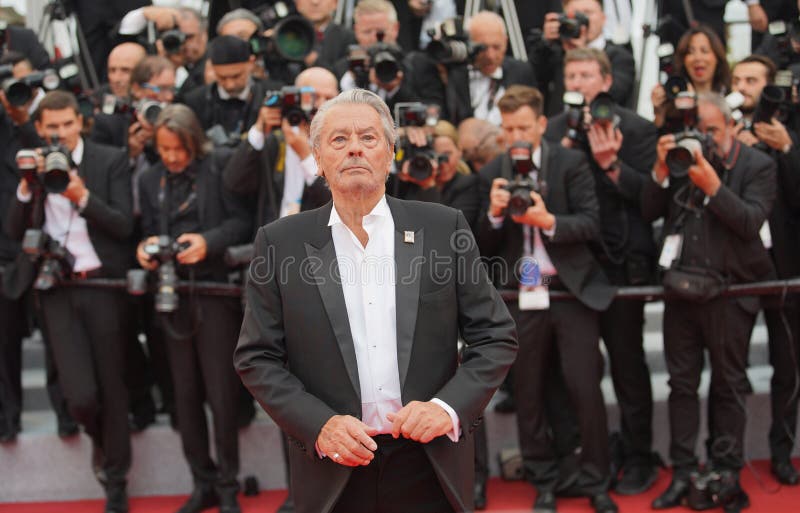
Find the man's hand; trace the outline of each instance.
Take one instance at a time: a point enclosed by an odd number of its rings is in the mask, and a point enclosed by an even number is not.
[[[137,247],[136,256],[138,262],[142,268],[151,271],[156,269],[159,265],[158,261],[151,259],[144,251],[144,246],[150,244],[157,244],[158,240],[158,236],[151,236],[140,242]]]
[[[543,28],[543,39],[551,41],[559,40],[560,37],[559,32],[560,23],[558,20],[561,13],[552,12],[546,14],[544,23]]]
[[[30,117],[28,110],[33,100],[32,97],[25,105],[18,107],[11,105],[6,96],[4,91],[0,90],[0,102],[14,124],[18,126],[22,125],[29,121]]]
[[[148,141],[152,139],[154,134],[152,126],[140,120],[131,124],[128,131],[128,145],[129,157],[136,159],[143,151]]]
[[[752,4],[748,6],[748,16],[752,29],[759,32],[765,32],[768,28],[769,20],[763,8],[760,4]]]
[[[704,157],[701,150],[697,149],[694,154],[696,164],[690,167],[688,172],[690,180],[709,197],[714,196],[722,184],[717,173],[708,161]]]
[[[597,123],[592,123],[587,133],[588,138],[592,152],[593,158],[600,168],[605,170],[618,159],[618,153],[621,147],[623,137],[620,130],[615,128],[612,124],[607,124],[601,125]]]
[[[438,172],[438,163],[434,160],[430,161],[432,168],[431,174],[425,180],[420,180],[413,177],[409,172],[410,160],[405,160],[401,168],[401,171],[398,175],[398,179],[402,181],[413,183],[420,187],[421,189],[425,190],[430,188],[436,186],[436,179]]]
[[[533,206],[529,207],[523,215],[519,216],[512,216],[512,220],[517,223],[526,224],[546,230],[552,229],[555,224],[555,216],[548,211],[544,201],[541,196],[536,191],[531,191],[530,195],[533,202]]]
[[[770,123],[761,122],[755,123],[754,127],[755,135],[772,149],[782,150],[788,145],[792,146],[792,140],[784,125],[777,120],[773,118]]]
[[[207,244],[205,239],[202,235],[194,233],[186,233],[177,238],[177,243],[189,243],[188,247],[176,255],[177,261],[182,264],[189,265],[194,264],[203,260],[206,258],[207,250]]]
[[[172,8],[166,7],[148,6],[143,8],[143,12],[144,16],[148,21],[152,21],[155,25],[158,31],[164,31],[175,28],[179,14],[177,10]]]
[[[741,122],[736,125],[734,129],[736,134],[736,138],[742,143],[748,146],[753,146],[759,142],[758,138],[754,135],[752,131],[744,129],[744,126]]]
[[[508,186],[508,180],[501,178],[495,178],[492,183],[492,186],[490,192],[490,199],[489,212],[492,217],[500,217],[504,214],[509,202],[511,194],[504,187]]]
[[[659,137],[657,144],[657,159],[654,165],[654,170],[657,182],[660,184],[669,176],[669,170],[665,161],[667,153],[672,149],[676,147],[675,137],[671,134],[667,134]]]
[[[281,121],[281,126],[286,143],[296,152],[301,161],[311,155],[311,150],[308,132],[308,125],[306,122],[302,122],[297,133],[293,128],[288,121],[285,119]]]
[[[281,126],[282,120],[280,107],[268,107],[262,106],[259,111],[258,118],[255,125],[256,129],[267,135],[274,129]]]
[[[434,402],[411,401],[396,413],[389,413],[386,418],[392,423],[392,437],[397,438],[402,437],[425,444],[438,437],[446,434],[453,429],[452,419],[442,406]]]
[[[566,136],[564,136],[561,140],[561,145],[566,148],[575,148],[575,144],[573,140]]]
[[[64,192],[60,193],[65,197],[70,200],[73,204],[78,205],[80,201],[84,196],[86,194],[88,194],[88,190],[85,186],[83,179],[74,170],[70,172],[70,180],[68,185]]]
[[[377,448],[377,444],[371,437],[378,434],[378,430],[365,424],[355,417],[347,415],[337,415],[330,418],[322,428],[316,442],[317,448],[335,463],[351,467],[368,465],[374,457],[374,452]]]

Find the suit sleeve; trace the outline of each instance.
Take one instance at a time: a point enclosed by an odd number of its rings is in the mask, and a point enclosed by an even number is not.
[[[247,195],[253,195],[258,190],[261,174],[259,171],[259,162],[262,151],[256,150],[247,140],[239,144],[226,165],[223,172],[223,182],[225,187],[238,194]],[[269,136],[265,140],[265,148],[269,141]]]
[[[515,324],[505,304],[488,278],[485,267],[481,261],[477,245],[464,216],[459,211],[455,229],[457,271],[456,294],[461,335],[466,344],[459,367],[454,375],[435,396],[445,402],[456,411],[462,426],[475,425],[492,396],[504,379],[516,356],[518,344]]]
[[[228,247],[245,242],[251,232],[251,226],[250,217],[244,204],[239,197],[227,188],[221,186],[219,175],[214,177],[214,182],[220,185],[218,193],[222,195],[222,202],[227,215],[223,222],[217,226],[200,234],[206,239],[208,257],[220,256]],[[217,155],[210,155],[210,159],[217,158]]]
[[[107,170],[96,170],[96,172],[108,172],[108,202],[101,199],[98,195],[90,193],[88,203],[81,215],[90,223],[121,242],[130,238],[133,228],[132,197],[132,187],[129,164],[126,153],[119,151],[113,151],[113,157],[108,161]]]
[[[796,143],[788,154],[782,154],[777,160],[778,164],[778,168],[777,172],[779,189],[788,203],[795,209],[800,209],[800,171],[800,149]]]
[[[337,413],[318,398],[306,392],[303,385],[287,367],[287,355],[283,322],[283,306],[276,273],[279,268],[275,248],[268,239],[266,227],[261,227],[254,242],[255,254],[250,270],[250,278],[245,288],[246,306],[240,336],[233,358],[234,366],[245,386],[274,421],[289,435],[299,440],[307,447],[314,447],[319,433],[326,422]],[[312,458],[314,451],[307,451]]]
[[[550,240],[552,244],[583,242],[600,239],[600,229],[599,206],[595,190],[594,179],[588,164],[582,154],[574,164],[570,163],[566,165],[566,181],[565,188],[567,195],[569,214],[555,214],[556,220],[555,234]]]
[[[658,136],[656,127],[651,122],[637,124],[636,132],[632,134],[622,142],[626,147],[626,154],[631,158],[621,159],[621,170],[619,180],[617,185],[619,193],[628,201],[636,205],[640,203],[642,187],[646,181],[651,180],[650,173],[657,156],[656,149]]]
[[[621,105],[627,105],[631,95],[635,76],[635,65],[633,56],[624,48],[615,46],[611,52],[607,52],[611,61],[613,81],[609,91],[609,93],[616,102]]]

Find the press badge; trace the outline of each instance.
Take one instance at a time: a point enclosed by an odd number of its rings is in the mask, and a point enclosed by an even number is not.
[[[683,238],[683,234],[673,234],[667,236],[665,239],[659,261],[660,266],[665,269],[669,269],[674,261],[679,257],[682,246]]]
[[[549,291],[547,286],[542,284],[540,269],[538,264],[533,258],[525,257],[521,263],[520,272],[520,284],[518,300],[518,306],[521,311],[536,310],[544,310],[549,309]]]

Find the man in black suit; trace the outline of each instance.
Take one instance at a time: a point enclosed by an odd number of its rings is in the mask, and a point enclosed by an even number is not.
[[[768,153],[777,163],[778,192],[765,230],[761,230],[762,241],[770,253],[779,279],[791,279],[800,275],[800,240],[797,236],[797,227],[800,223],[800,175],[796,171],[800,166],[800,154],[796,135],[777,119],[752,123],[752,118],[764,87],[774,82],[775,65],[763,56],[754,55],[739,61],[732,71],[732,89],[744,95],[745,101],[741,108],[746,125],[752,125],[751,130],[741,130],[737,137],[744,144],[757,147]],[[800,359],[798,360],[800,336],[800,305],[796,294],[790,294],[783,300],[765,303],[764,313],[769,336],[770,363],[773,367],[770,395],[771,399],[772,423],[769,433],[769,441],[772,463],[771,470],[780,483],[791,486],[798,484],[798,474],[791,462],[797,419],[797,396],[794,392]]]
[[[535,81],[530,65],[506,56],[508,41],[504,20],[498,14],[488,11],[483,11],[470,19],[467,29],[472,43],[485,45],[486,49],[478,54],[472,63],[448,67],[446,84],[442,84],[446,118],[456,125],[468,117],[485,119],[499,126],[500,121],[500,112],[497,107],[497,102],[507,88],[513,84],[532,85]],[[414,73],[425,73],[428,80],[440,84],[435,65],[433,71],[415,68]],[[426,98],[424,91],[420,90],[419,94]]]
[[[241,318],[241,302],[235,298],[179,293],[176,298],[177,305],[167,318],[162,318],[174,383],[177,421],[185,456],[193,477],[194,491],[178,512],[195,513],[219,503],[221,513],[241,513],[237,498],[239,461],[237,412],[240,384],[230,364]],[[144,269],[155,270],[168,262],[145,251],[145,245],[158,244],[160,235],[182,245],[173,262],[177,276],[183,279],[227,282],[228,270],[222,257],[227,247],[243,243],[250,235],[249,219],[239,200],[222,186],[221,171],[225,163],[224,147],[213,153],[193,112],[184,105],[176,104],[164,108],[155,125],[156,141],[161,161],[145,172],[140,181],[143,232],[144,238],[135,252],[139,263]],[[216,462],[210,458],[205,402],[209,405],[213,419]]]
[[[295,497],[297,513],[472,511],[473,432],[485,406],[513,362],[516,346],[513,322],[498,295],[488,281],[466,221],[459,212],[436,204],[403,201],[385,196],[385,182],[392,164],[395,130],[389,109],[374,93],[354,89],[325,104],[313,121],[312,136],[315,158],[331,189],[334,201],[321,208],[285,218],[260,229],[256,239],[257,268],[247,288],[247,307],[234,362],[240,377],[267,412],[289,436],[292,486],[305,492]],[[376,261],[375,273],[360,273],[362,262]],[[459,361],[457,347],[459,331],[467,346]]]
[[[11,238],[21,240],[26,228],[40,229],[68,250],[74,257],[74,265],[63,270],[67,279],[78,280],[94,277],[123,278],[131,262],[128,241],[132,230],[131,187],[126,156],[116,149],[81,139],[82,119],[75,96],[66,92],[53,90],[40,102],[35,118],[36,130],[42,138],[50,140],[54,134],[70,153],[78,171],[70,172],[68,186],[60,193],[48,192],[38,185],[40,181],[22,179],[5,221],[5,229]],[[73,417],[83,426],[93,443],[92,466],[107,495],[106,513],[127,512],[126,475],[130,465],[130,445],[127,412],[127,394],[123,378],[124,362],[124,294],[110,289],[61,287],[57,286],[44,290],[37,290],[45,329],[49,334],[61,386]]]
[[[606,121],[592,120],[568,135],[567,114],[563,113],[549,119],[545,137],[552,142],[580,150],[587,156],[594,178],[600,213],[602,238],[592,245],[596,257],[613,284],[619,286],[639,286],[653,282],[655,267],[655,246],[651,225],[642,220],[640,205],[641,188],[654,164],[657,131],[654,125],[624,107],[613,105],[610,113],[615,119]],[[643,347],[644,301],[617,299],[600,316],[600,334],[608,351],[612,377],[621,411],[621,431],[625,454],[621,478],[615,488],[619,494],[632,495],[644,492],[655,482],[657,471],[652,451],[652,396],[650,378]],[[564,59],[565,90],[581,92],[587,105],[602,93],[607,93],[612,86],[611,64],[605,53],[592,47],[569,50]]]
[[[295,5],[299,14],[312,23],[316,32],[316,42],[312,51],[305,59],[306,67],[319,66],[331,69],[338,60],[347,55],[349,45],[356,43],[353,33],[347,28],[337,24],[332,20],[333,14],[336,9],[337,0],[295,0]]]
[[[545,114],[550,117],[563,111],[564,77],[564,57],[566,52],[575,48],[596,48],[605,52],[610,60],[613,79],[609,92],[617,104],[627,107],[631,105],[635,71],[635,65],[633,57],[629,50],[623,46],[616,45],[604,38],[603,33],[605,15],[599,0],[569,0],[564,7],[567,15],[574,18],[576,13],[583,13],[588,19],[588,25],[580,25],[580,37],[573,39],[561,38],[560,32],[559,13],[548,13],[543,28],[542,38],[531,42],[528,49],[529,61],[536,73],[538,87],[544,92],[546,105]]]
[[[108,82],[100,87],[97,97],[102,99],[102,94],[110,94],[121,100],[126,99],[129,95],[131,74],[134,68],[146,55],[144,47],[136,43],[130,42],[126,42],[118,45],[112,49],[108,56],[107,63]]]
[[[570,489],[573,493],[588,496],[597,512],[617,512],[616,506],[607,494],[609,482],[609,453],[605,405],[600,387],[603,366],[599,346],[598,312],[607,309],[615,293],[591,252],[589,243],[600,238],[600,218],[593,176],[582,153],[541,140],[548,120],[542,115],[543,99],[538,90],[524,86],[511,86],[499,101],[505,145],[528,144],[532,146],[527,178],[538,184],[534,190],[517,192],[518,204],[530,197],[529,208],[509,211],[511,193],[505,189],[512,181],[524,177],[514,171],[508,154],[504,154],[485,166],[480,173],[485,209],[478,222],[478,241],[483,255],[500,264],[500,269],[492,269],[496,287],[520,289],[519,301],[508,303],[520,334],[520,352],[513,371],[519,437],[525,477],[538,489],[535,511],[555,512],[555,490],[559,480],[559,465],[548,435],[548,424],[553,422],[544,411],[548,364],[557,350],[570,401],[577,413],[581,436],[580,472],[572,478]],[[570,291],[577,299],[549,303],[548,289]]]
[[[9,25],[6,29],[4,44],[0,50],[10,50],[18,52],[26,56],[35,69],[44,69],[50,62],[50,57],[38,38],[35,32],[31,29],[14,25]]]
[[[698,466],[695,448],[699,427],[699,401],[697,389],[704,363],[704,350],[708,350],[711,369],[709,428],[711,440],[708,457],[714,470],[722,473],[726,483],[727,511],[738,511],[750,503],[737,481],[743,462],[743,447],[745,423],[744,396],[750,392],[746,371],[749,337],[744,335],[761,304],[757,297],[729,299],[718,295],[724,284],[767,280],[775,274],[768,253],[759,237],[759,231],[770,213],[776,192],[775,162],[766,155],[736,141],[734,123],[725,100],[717,93],[699,94],[697,108],[698,128],[712,140],[705,151],[693,149],[694,164],[686,168],[666,165],[667,152],[677,147],[674,134],[663,135],[658,141],[656,162],[652,176],[642,187],[642,210],[647,221],[664,216],[664,242],[658,265],[665,269],[663,283],[669,295],[665,301],[664,324],[665,356],[670,377],[670,455],[674,468],[672,483],[653,503],[653,509],[675,508],[690,489],[689,476]]]

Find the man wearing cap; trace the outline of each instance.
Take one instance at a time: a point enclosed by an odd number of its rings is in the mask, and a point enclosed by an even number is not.
[[[216,146],[227,145],[236,146],[248,127],[252,126],[258,117],[259,107],[267,90],[278,89],[283,84],[270,80],[257,80],[252,75],[255,58],[251,55],[248,43],[234,35],[225,35],[214,38],[209,48],[209,57],[217,81],[189,93],[184,101],[197,115],[202,125]]]

